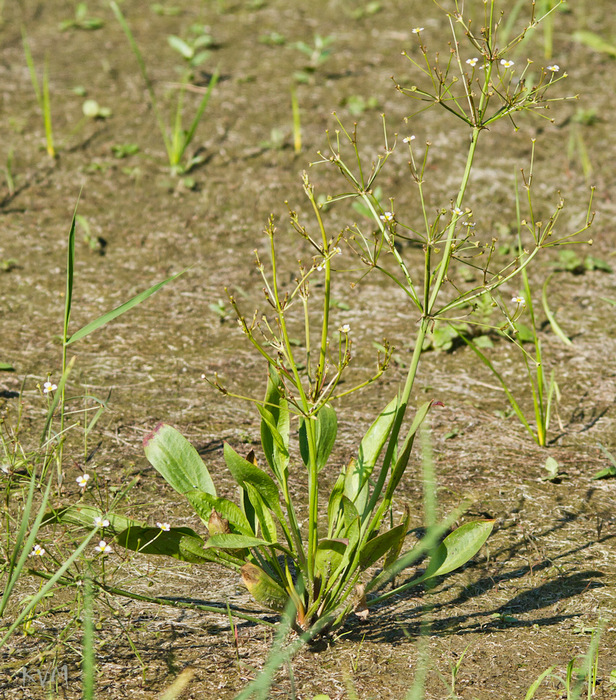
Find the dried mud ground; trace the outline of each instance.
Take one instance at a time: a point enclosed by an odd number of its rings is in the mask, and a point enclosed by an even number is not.
[[[246,344],[229,313],[223,322],[211,308],[229,287],[248,314],[262,301],[251,250],[267,255],[262,230],[270,211],[279,219],[281,255],[290,280],[297,257],[311,257],[285,221],[286,205],[307,212],[299,175],[325,146],[334,109],[347,124],[358,119],[361,143],[377,154],[382,139],[381,112],[386,112],[390,130],[433,142],[428,181],[430,207],[447,206],[461,172],[465,136],[447,116],[431,110],[404,124],[415,105],[394,90],[390,76],[411,85],[411,65],[399,52],[418,53],[412,26],[422,26],[430,49],[447,51],[447,23],[433,3],[382,1],[377,14],[356,18],[353,12],[368,5],[351,1],[166,3],[181,10],[177,15],[156,14],[147,3],[123,3],[163,107],[169,108],[181,61],[167,44],[168,34],[186,35],[191,24],[209,25],[215,44],[206,70],[219,66],[222,75],[194,142],[206,160],[193,173],[194,190],[165,169],[163,146],[135,60],[106,3],[88,3],[89,13],[105,20],[101,30],[59,32],[58,23],[75,15],[71,1],[2,3],[0,70],[0,160],[13,176],[0,183],[0,361],[12,363],[16,372],[0,374],[0,409],[12,426],[21,401],[23,445],[34,447],[46,406],[36,385],[59,376],[67,233],[80,189],[79,211],[105,249],[92,252],[79,226],[72,330],[163,278],[189,268],[187,273],[141,306],[74,346],[69,393],[110,399],[90,441],[87,464],[77,437],[69,440],[61,505],[80,498],[74,478],[84,470],[95,475],[102,496],[139,474],[141,479],[120,508],[145,519],[200,527],[144,459],[140,439],[161,419],[179,427],[201,451],[222,491],[232,489],[222,462],[222,440],[246,451],[258,443],[258,420],[250,405],[222,397],[200,377],[216,374],[238,394],[261,396],[265,369]],[[563,395],[548,450],[535,447],[514,417],[503,417],[506,398],[468,349],[425,354],[414,401],[436,398],[445,404],[432,417],[432,441],[443,513],[469,494],[473,500],[467,517],[494,517],[495,532],[475,560],[431,590],[400,597],[362,622],[353,618],[330,646],[302,652],[275,678],[271,698],[404,698],[417,674],[421,621],[429,647],[426,698],[447,698],[452,667],[461,659],[455,690],[462,699],[522,698],[535,678],[551,665],[563,677],[568,660],[587,652],[591,631],[601,627],[596,698],[616,699],[610,673],[616,666],[616,482],[590,480],[607,463],[597,444],[616,452],[614,307],[602,300],[616,298],[613,272],[592,269],[578,275],[559,269],[557,253],[545,257],[530,275],[535,291],[551,271],[550,304],[574,345],[566,347],[546,326],[541,334],[548,367],[554,369]],[[531,138],[537,138],[536,195],[544,211],[560,192],[567,202],[562,218],[564,232],[583,223],[589,182],[595,185],[593,247],[577,251],[614,266],[613,61],[572,41],[573,31],[584,29],[615,37],[616,27],[608,2],[577,2],[556,17],[553,60],[570,73],[566,89],[581,95],[578,102],[554,103],[550,121],[522,118],[517,133],[508,125],[486,132],[469,199],[482,234],[510,241],[515,214],[511,173],[528,165]],[[187,667],[193,673],[182,698],[232,698],[264,665],[272,634],[245,623],[237,627],[237,644],[226,618],[103,596],[96,605],[97,698],[156,698]],[[340,286],[335,318],[351,324],[356,375],[364,376],[374,365],[373,341],[391,340],[397,360],[381,381],[339,408],[339,437],[333,464],[343,464],[374,416],[396,391],[410,356],[415,318],[401,299],[373,275],[354,287]],[[71,591],[60,591],[25,633],[21,627],[2,650],[1,695],[13,698],[81,697],[79,627],[70,627],[75,605]],[[237,579],[220,570],[113,553],[107,563],[114,583],[132,591],[255,608]],[[302,118],[303,152],[292,150],[290,84],[304,60],[292,42],[312,43],[315,35],[335,37],[330,58],[316,71],[312,84],[297,86]],[[53,163],[45,155],[43,126],[24,58],[20,27],[25,26],[36,66],[48,63],[53,124],[60,157]],[[396,211],[415,217],[416,203],[403,152],[396,150],[381,180],[384,199],[396,197]],[[403,484],[401,500],[411,504],[414,528],[421,527],[421,485],[416,457]],[[521,358],[499,342],[499,369],[518,386],[527,411]],[[83,120],[78,85],[113,114],[106,120]],[[329,193],[343,186],[326,167],[309,169],[318,192]],[[353,222],[356,212],[335,206],[326,215],[332,234]],[[71,537],[51,530],[43,546],[59,557],[70,553]],[[553,456],[567,474],[559,484],[541,481],[546,456]],[[521,64],[532,54],[542,66],[542,35],[538,32],[515,56]],[[356,117],[349,115],[346,99],[356,94],[379,104]],[[562,686],[550,681],[536,692],[539,699],[564,697]],[[139,153],[115,159],[113,145],[138,143]],[[38,579],[23,578],[17,601],[39,589]],[[285,36],[286,45],[272,46],[259,40],[275,31]],[[592,125],[574,121],[580,110],[596,110]],[[582,176],[581,143],[593,170]],[[281,148],[271,148],[272,129],[280,130]],[[298,467],[297,495],[304,492]],[[186,109],[196,108],[190,93]]]

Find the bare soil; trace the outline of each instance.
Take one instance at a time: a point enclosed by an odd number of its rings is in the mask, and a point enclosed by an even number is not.
[[[222,75],[193,145],[205,161],[191,172],[195,189],[169,173],[154,115],[133,54],[106,3],[89,3],[88,14],[105,20],[102,29],[58,31],[58,23],[75,15],[72,1],[3,3],[0,31],[0,164],[10,165],[14,188],[0,182],[0,307],[0,361],[13,363],[15,373],[0,373],[0,410],[13,422],[21,401],[23,442],[35,445],[46,405],[37,386],[60,374],[67,235],[76,200],[99,247],[91,250],[79,225],[72,330],[158,281],[186,269],[183,276],[139,307],[70,348],[76,359],[69,393],[110,399],[87,450],[71,440],[61,504],[79,499],[75,477],[84,470],[96,475],[100,499],[138,474],[141,478],[121,509],[154,523],[163,519],[200,529],[195,517],[143,458],[141,438],[161,420],[177,426],[198,447],[222,491],[233,491],[221,457],[224,439],[244,452],[258,445],[259,418],[250,404],[223,397],[201,378],[216,374],[233,392],[260,398],[267,372],[236,326],[229,307],[223,320],[210,308],[230,290],[249,316],[262,299],[252,249],[268,260],[263,228],[271,211],[279,219],[279,253],[291,282],[297,258],[310,259],[310,250],[291,233],[284,205],[306,213],[300,178],[336,128],[333,111],[349,126],[357,119],[361,146],[378,153],[382,139],[381,111],[391,131],[433,142],[428,181],[430,207],[448,206],[461,172],[466,135],[435,109],[403,122],[416,106],[396,91],[390,78],[412,85],[412,67],[400,51],[418,55],[413,26],[425,26],[422,39],[446,53],[449,27],[435,5],[412,0],[382,0],[378,13],[355,18],[353,12],[369,5],[348,0],[175,3],[178,15],[157,15],[147,3],[122,3],[164,108],[172,111],[182,60],[167,44],[167,35],[186,36],[191,25],[207,25],[215,41],[210,60],[196,71],[195,85],[203,87],[217,65]],[[536,292],[551,271],[550,305],[574,344],[566,347],[546,324],[541,334],[547,364],[554,369],[562,394],[548,449],[536,447],[514,417],[495,379],[467,348],[426,352],[414,400],[438,399],[446,405],[432,416],[432,439],[443,514],[469,494],[474,501],[467,516],[495,518],[495,531],[476,559],[431,590],[399,597],[363,622],[352,618],[332,643],[305,650],[277,675],[270,698],[404,698],[417,674],[419,649],[426,640],[430,663],[426,681],[426,698],[447,699],[452,667],[462,658],[455,688],[460,699],[523,698],[530,684],[550,665],[563,677],[569,659],[586,654],[593,629],[601,631],[596,699],[616,699],[610,672],[616,668],[616,480],[591,481],[592,475],[607,464],[598,444],[616,453],[616,326],[614,322],[615,275],[605,270],[565,271],[555,251],[535,268],[530,278]],[[513,171],[528,167],[532,137],[537,139],[536,181],[541,210],[548,211],[560,193],[568,202],[562,218],[564,231],[583,223],[589,183],[595,184],[593,246],[575,251],[614,266],[613,61],[576,43],[571,35],[580,28],[615,37],[616,23],[608,2],[579,2],[556,16],[553,59],[570,76],[560,93],[580,92],[580,100],[553,104],[553,120],[521,119],[517,133],[502,123],[485,136],[468,200],[485,235],[514,243]],[[193,674],[182,697],[231,699],[264,665],[273,634],[249,623],[238,624],[236,638],[226,618],[101,595],[96,608],[97,698],[156,698],[186,668]],[[335,293],[349,308],[336,308],[334,317],[352,325],[355,376],[365,376],[375,364],[374,341],[391,340],[397,357],[382,381],[337,407],[340,425],[335,464],[343,464],[378,411],[396,391],[410,357],[416,320],[411,309],[383,280],[371,275],[355,286],[341,286]],[[1,695],[13,698],[81,698],[79,626],[74,626],[74,593],[63,590],[45,604],[48,612],[17,632],[2,651]],[[219,569],[117,554],[109,558],[116,584],[136,592],[258,610],[236,578]],[[331,56],[298,91],[304,150],[292,150],[291,75],[306,63],[292,42],[313,43],[315,35],[335,37]],[[47,60],[58,158],[52,162],[45,153],[43,122],[29,79],[20,31],[24,26],[40,76]],[[396,197],[396,210],[420,216],[404,153],[400,149],[382,177],[383,198]],[[499,369],[519,387],[522,406],[531,409],[520,355],[497,340]],[[412,507],[414,529],[422,526],[419,455],[407,473],[402,496]],[[78,87],[113,113],[107,120],[83,120]],[[342,187],[331,169],[313,165],[309,172],[318,192],[326,194]],[[521,66],[530,55],[542,66],[543,34],[537,31],[515,56]],[[343,205],[326,213],[332,234],[359,216]],[[57,531],[44,546],[59,557],[71,550],[73,535]],[[350,96],[375,97],[379,107],[352,116],[346,102]],[[559,484],[541,480],[546,457],[553,456],[566,474]],[[538,700],[565,697],[562,686],[550,681],[537,690]],[[134,142],[140,152],[118,160],[111,147]],[[593,110],[599,118],[590,125],[575,122],[580,110]],[[20,597],[37,592],[39,579],[23,579]],[[579,143],[586,149],[593,170],[585,181]],[[189,119],[200,95],[188,93],[185,106]],[[263,42],[273,31],[285,36],[284,46]],[[282,130],[282,146],[271,148],[272,129]],[[297,494],[304,490],[299,466]]]

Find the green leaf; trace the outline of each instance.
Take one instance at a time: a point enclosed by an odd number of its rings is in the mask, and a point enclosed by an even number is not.
[[[178,493],[184,495],[196,491],[203,491],[216,497],[216,491],[208,470],[195,448],[179,431],[169,425],[161,423],[144,440],[144,449],[146,457],[152,465]]]
[[[275,544],[274,542],[269,542],[261,538],[255,537],[249,535],[233,534],[216,534],[208,539],[204,546],[206,548],[233,549],[243,549],[255,547],[268,546]]]
[[[175,528],[165,531],[158,527],[139,527],[131,526],[116,536],[115,541],[122,546],[133,551],[146,554],[169,556],[184,561],[195,563],[202,563],[206,561],[219,561],[218,557],[213,553],[206,551],[203,541],[192,529],[184,527]]]
[[[345,474],[341,472],[330,494],[328,505],[328,536],[331,536],[336,529],[341,512],[341,500],[344,494]]]
[[[407,434],[400,453],[393,468],[386,492],[385,499],[391,499],[403,475],[409,460],[413,445],[415,435],[423,422],[433,402],[429,401],[421,405],[416,412],[413,422]]]
[[[59,510],[52,510],[46,514],[42,524],[44,525],[56,523],[60,523],[81,526],[88,529],[97,527],[95,520],[96,518],[107,519],[110,525],[105,529],[113,533],[120,533],[128,528],[139,527],[142,525],[137,521],[115,513],[105,513],[97,507],[82,504],[70,506]]]
[[[244,485],[251,503],[254,509],[257,521],[259,523],[261,535],[269,542],[277,542],[276,526],[273,518],[263,499],[257,489],[249,482],[245,482]]]
[[[383,569],[386,569],[397,560],[404,544],[410,521],[410,509],[407,503],[405,505],[404,514],[399,524],[403,527],[397,542],[394,543],[389,551],[388,551],[383,564]]]
[[[329,404],[325,404],[317,413],[316,418],[312,417],[311,419],[314,425],[316,448],[316,463],[317,471],[320,471],[326,464],[334,445],[337,433],[337,419],[335,411]],[[310,460],[306,424],[306,420],[304,417],[301,423],[299,432],[300,450],[304,462],[307,466]]]
[[[391,549],[399,543],[400,537],[406,535],[406,528],[404,522],[386,532],[376,536],[366,542],[359,552],[360,564],[361,571],[366,569],[375,563]]]
[[[183,40],[176,36],[172,35],[167,37],[168,42],[171,47],[175,50],[179,52],[185,59],[189,60],[193,57],[194,53],[194,49]]]
[[[542,672],[536,680],[532,683],[527,692],[525,696],[524,700],[531,700],[534,698],[536,690],[537,690],[543,681],[553,670],[556,666],[552,666]]]
[[[599,480],[609,478],[616,477],[616,467],[612,465],[600,470],[592,476],[592,480]]]
[[[552,275],[549,275],[545,282],[542,289],[542,304],[547,318],[553,331],[565,344],[570,346],[573,344],[569,337],[564,332],[557,322],[555,317],[550,308],[548,301],[547,288]]]
[[[281,518],[283,517],[279,502],[279,493],[277,485],[271,477],[254,464],[241,457],[228,443],[224,443],[224,455],[225,461],[231,473],[239,485],[243,487],[247,483],[251,484],[259,493],[263,499],[267,507],[272,510]]]
[[[0,362],[0,371],[3,371],[14,372],[15,370],[13,366],[7,363]]]
[[[269,465],[279,482],[284,483],[288,469],[289,457],[289,443],[290,419],[287,401],[282,396],[279,389],[280,379],[272,369],[269,374],[266,394],[263,406],[257,405],[261,416],[261,441],[265,456]]]
[[[373,423],[366,433],[360,444],[357,459],[349,464],[346,473],[344,487],[344,493],[356,506],[359,513],[363,513],[368,499],[368,480],[381,453],[395,419],[398,400],[396,396],[384,409]]]
[[[479,550],[483,545],[492,531],[494,524],[494,520],[486,520],[482,521],[474,521],[466,523],[447,536],[439,546],[431,558],[430,563],[420,580],[424,580],[449,573],[469,561]]]
[[[336,571],[342,562],[345,553],[349,543],[346,539],[324,539],[319,541],[315,558],[315,567],[320,572],[323,577],[326,577],[332,572]]]
[[[215,510],[224,518],[228,520],[232,531],[236,531],[240,534],[255,535],[244,513],[235,503],[227,499],[220,497],[216,497],[209,493],[202,491],[194,491],[185,494],[187,498],[203,522],[207,525],[212,511]]]
[[[131,299],[112,310],[102,315],[79,330],[70,336],[65,344],[67,346],[79,340],[105,325],[112,320],[118,317],[144,301],[164,286],[185,273],[187,271],[183,271],[157,283],[148,289],[138,294]],[[70,304],[67,305],[66,316],[70,315]]]

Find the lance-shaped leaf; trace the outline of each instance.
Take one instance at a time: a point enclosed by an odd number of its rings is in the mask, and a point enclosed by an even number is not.
[[[279,502],[279,493],[277,485],[271,477],[257,466],[242,457],[226,442],[224,445],[224,455],[225,461],[231,473],[239,485],[243,487],[247,483],[251,484],[259,493],[263,499],[266,506],[277,514],[281,518],[283,517]]]
[[[318,544],[315,559],[315,567],[321,574],[325,578],[329,573],[337,570],[342,562],[345,553],[349,543],[348,539],[322,539]]]
[[[493,520],[467,522],[458,528],[445,538],[431,558],[429,565],[421,578],[423,580],[446,574],[458,568],[470,560],[481,548],[492,531],[494,524]]]
[[[244,584],[256,601],[276,611],[283,611],[289,598],[285,590],[270,576],[259,567],[251,563],[245,563],[241,569],[241,574]]]
[[[229,522],[232,532],[237,532],[243,534],[254,535],[254,532],[250,526],[246,517],[240,508],[233,502],[227,499],[220,497],[216,497],[208,493],[201,491],[195,491],[185,495],[204,524],[208,525],[212,512],[216,511],[225,519]]]
[[[140,293],[121,305],[97,318],[71,335],[66,341],[65,345],[69,345],[83,338],[134,307],[144,301],[159,290],[168,283],[173,281],[186,271],[181,272],[153,285],[152,287]],[[70,307],[67,307],[68,315],[70,315]],[[65,328],[65,332],[68,328],[68,319]]]
[[[307,420],[312,420],[315,433],[316,451],[316,461],[317,471],[320,471],[326,464],[334,445],[337,433],[337,419],[335,411],[330,405],[326,404],[318,412],[316,416]],[[305,464],[308,465],[310,460],[309,453],[308,437],[306,426],[306,420],[304,417],[300,425],[299,435],[300,453]]]
[[[328,537],[331,537],[337,528],[338,522],[342,514],[341,507],[341,501],[344,494],[344,485],[345,477],[344,472],[339,474],[338,478],[331,491],[328,504]]]
[[[395,419],[398,400],[397,396],[387,405],[368,430],[360,444],[357,458],[347,469],[344,488],[344,493],[356,505],[358,512],[363,513],[368,499],[368,480],[382,451]]]
[[[415,435],[423,422],[433,402],[430,401],[423,404],[417,411],[406,437],[399,455],[394,466],[386,491],[385,500],[391,499],[406,469],[413,446]]]
[[[243,549],[255,547],[270,546],[277,544],[260,538],[247,535],[235,534],[217,534],[208,539],[204,546],[205,548],[236,549]]]
[[[264,539],[270,542],[277,542],[276,526],[272,515],[265,503],[258,490],[249,482],[245,482],[244,486],[255,513],[255,516],[259,524],[261,534]]]
[[[371,603],[381,601],[406,590],[436,576],[444,575],[462,566],[474,556],[485,542],[493,529],[494,520],[468,522],[452,532],[432,552],[430,562],[424,574],[370,601]],[[445,521],[432,529],[413,551],[406,553],[390,567],[390,571],[385,570],[369,583],[368,589],[378,587],[398,573],[408,564],[418,559],[413,554],[414,550],[421,551],[423,543],[433,538],[444,525]]]
[[[279,388],[279,378],[274,371],[270,370],[266,394],[263,406],[257,405],[259,411],[261,415],[261,442],[268,463],[279,482],[283,483],[288,469],[289,457],[289,442],[290,420],[287,401],[283,397]]]
[[[197,451],[187,439],[178,431],[169,425],[161,423],[144,440],[144,448],[147,459],[152,465],[174,489],[183,495],[196,491],[203,491],[216,497],[216,491],[208,470]]]
[[[403,523],[369,540],[364,544],[359,553],[360,567],[363,571],[375,563],[391,549],[397,545],[401,536],[403,537],[406,533],[406,529]]]
[[[404,514],[399,524],[403,526],[398,540],[387,553],[383,566],[384,569],[386,569],[397,560],[400,555],[409,526],[410,520],[410,509],[407,503],[404,507]]]
[[[207,561],[221,561],[215,553],[206,551],[203,541],[192,529],[183,527],[175,528],[165,531],[158,527],[130,527],[117,535],[115,541],[122,546],[134,551],[146,554],[170,556],[180,560],[195,563],[203,563]]]
[[[110,524],[105,528],[114,533],[118,533],[132,527],[141,527],[141,523],[127,517],[113,513],[105,513],[98,508],[89,505],[81,504],[57,510],[53,510],[47,513],[42,521],[42,525],[57,523],[70,524],[84,527],[90,529],[98,526],[98,519],[102,520],[106,519]]]

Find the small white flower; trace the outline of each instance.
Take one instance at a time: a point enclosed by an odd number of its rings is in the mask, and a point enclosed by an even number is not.
[[[520,307],[524,307],[526,306],[526,302],[524,298],[522,296],[518,295],[513,297],[512,298],[512,302],[516,304]]]
[[[424,31],[424,27],[416,27],[412,29],[412,33],[417,34],[418,34],[423,31]]]
[[[474,67],[475,67],[479,60],[477,57],[473,57],[466,60],[466,62],[469,66]]]
[[[42,557],[45,553],[45,549],[43,548],[38,544],[35,544],[33,548],[29,555],[30,556],[38,556]]]
[[[409,143],[414,140],[416,139],[415,135],[411,135],[411,136],[406,137],[403,139],[403,143]]]
[[[346,334],[350,333],[350,325],[348,324],[343,324],[339,329],[340,332],[344,334]]]
[[[466,222],[462,222],[462,225],[470,228],[474,228],[476,225],[476,223],[474,222],[464,221]]]
[[[506,69],[510,68],[514,66],[514,61],[511,60],[501,59],[500,64],[506,68]]]
[[[386,222],[392,222],[394,219],[394,215],[393,213],[389,211],[385,211],[380,217],[381,221]]]
[[[112,549],[110,545],[105,542],[107,541],[101,540],[100,540],[98,545],[95,547],[95,551],[99,552],[102,556],[106,556],[107,554],[111,553]]]
[[[49,381],[46,381],[43,386],[43,393],[48,394],[58,389],[57,385]]]
[[[323,266],[324,265],[321,264],[317,265],[316,270],[320,272],[321,271],[323,270]]]
[[[337,246],[332,249],[332,254],[338,255],[342,254],[341,248]]]
[[[456,206],[453,210],[453,212],[457,217],[464,215],[464,212],[460,208]]]
[[[86,473],[77,477],[76,480],[79,486],[84,490],[87,485],[87,484],[90,479],[90,475]]]
[[[109,520],[105,518],[99,517],[101,516],[96,516],[94,519],[94,524],[98,527],[108,527],[110,524]]]
[[[156,524],[158,528],[159,528],[163,531],[166,532],[170,531],[171,527],[169,523],[167,522],[157,522]]]
[[[552,72],[555,73],[559,71],[560,69],[559,65],[557,64],[553,64],[548,66],[547,65],[547,70]]]

